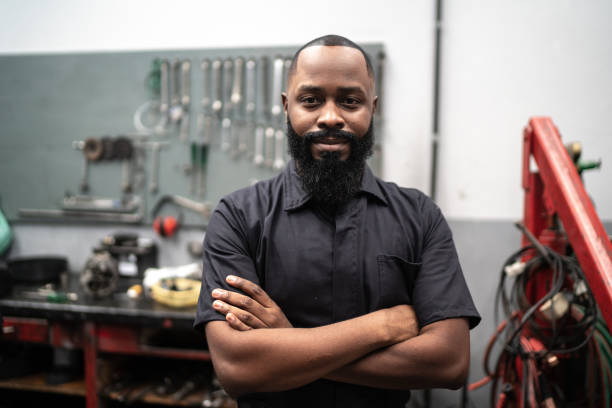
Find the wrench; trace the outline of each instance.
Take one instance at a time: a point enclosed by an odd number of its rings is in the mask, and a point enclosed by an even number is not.
[[[213,136],[213,144],[215,147],[219,145],[219,125],[222,119],[223,99],[222,66],[223,62],[219,59],[215,59],[212,64],[212,83],[214,87],[214,93],[213,97],[212,110],[215,116]]]
[[[200,139],[203,144],[209,144],[211,137],[211,129],[213,117],[212,116],[212,104],[210,96],[210,61],[207,59],[203,59],[201,63],[202,76],[203,80],[202,94],[203,96],[201,100],[201,109],[198,120],[198,128]]]
[[[159,177],[160,153],[161,146],[160,142],[152,142],[152,155],[151,166],[152,164],[151,173],[151,179],[149,188],[151,193],[158,193]]]
[[[253,59],[249,59],[246,64],[246,79],[245,100],[246,104],[245,109],[246,123],[245,127],[241,133],[239,144],[239,151],[245,151],[249,159],[254,153],[254,141],[252,136],[254,131],[255,120],[256,94],[256,61]]]
[[[189,111],[191,100],[190,92],[191,88],[191,63],[189,59],[187,59],[182,62],[181,69],[182,73],[181,88],[181,103],[182,115],[180,123],[180,135],[179,137],[182,142],[186,142],[189,137],[190,122],[189,119]]]
[[[244,60],[242,57],[237,57],[234,61],[233,83],[232,87],[231,100],[232,115],[233,125],[231,135],[231,145],[230,152],[232,157],[235,158],[241,151],[239,148],[239,136],[244,127],[244,122],[241,117],[242,115],[241,108],[243,104],[243,98],[242,94],[243,82]]]
[[[161,118],[156,128],[157,132],[163,132],[166,128],[168,120],[169,98],[169,63],[167,59],[163,59],[160,64],[160,114]]]
[[[258,78],[260,98],[260,102],[256,106],[257,125],[255,130],[254,139],[254,154],[253,163],[257,166],[261,166],[265,164],[265,130],[264,126],[267,121],[269,106],[269,63],[267,57],[262,57],[260,61],[260,68],[258,72]]]
[[[171,122],[178,127],[183,114],[181,102],[179,94],[180,80],[181,62],[179,59],[175,59],[172,64],[173,77],[172,86],[172,90],[171,105],[169,111],[169,115]]]
[[[231,144],[231,129],[232,125],[231,116],[232,107],[231,102],[232,74],[233,61],[230,59],[226,59],[223,64],[223,116],[222,123],[221,146],[221,150],[226,152],[230,150]]]
[[[282,99],[281,95],[282,91],[283,74],[284,66],[284,61],[280,56],[274,59],[273,72],[272,93],[271,122],[265,133],[266,137],[266,152],[265,163],[267,167],[274,168],[275,166],[275,161],[278,156],[275,151],[276,144],[278,147],[278,142],[275,142],[275,130],[273,124],[277,124],[281,121],[282,113]]]

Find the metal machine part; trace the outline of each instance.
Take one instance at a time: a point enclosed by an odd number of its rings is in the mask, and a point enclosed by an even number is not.
[[[83,289],[87,294],[100,298],[109,296],[116,290],[119,274],[117,261],[113,258],[109,252],[100,252],[92,255],[87,261],[84,269],[81,275],[80,281]]]
[[[592,289],[596,300],[609,327],[612,327],[612,251],[612,245],[604,228],[583,185],[575,165],[562,143],[558,130],[550,118],[539,117],[531,119],[524,132],[523,167],[522,183],[525,193],[524,225],[539,239],[550,227],[549,223],[554,213],[562,223],[568,239]],[[529,169],[531,155],[535,160],[539,170],[536,174]],[[522,244],[529,245],[529,240],[524,235]]]

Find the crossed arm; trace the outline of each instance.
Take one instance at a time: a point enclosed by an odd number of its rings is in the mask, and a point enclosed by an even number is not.
[[[442,320],[428,325],[419,330],[416,316],[410,306],[402,305],[380,310],[338,323],[314,328],[293,328],[283,312],[259,286],[244,279],[229,276],[227,282],[249,296],[230,291],[213,290],[214,308],[226,317],[226,321],[213,321],[206,324],[206,334],[216,373],[227,392],[235,397],[254,392],[281,391],[298,387],[321,378],[350,383],[389,389],[403,389],[432,387],[457,388],[464,383],[469,362],[469,333],[467,321],[463,318]]]

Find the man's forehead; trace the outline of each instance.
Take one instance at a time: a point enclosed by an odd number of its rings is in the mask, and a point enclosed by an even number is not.
[[[318,45],[308,47],[302,50],[299,55],[297,61],[295,74],[299,77],[308,77],[322,75],[331,75],[335,74],[356,80],[368,83],[373,82],[371,76],[369,75],[365,58],[359,50],[351,47],[343,46],[335,46]]]

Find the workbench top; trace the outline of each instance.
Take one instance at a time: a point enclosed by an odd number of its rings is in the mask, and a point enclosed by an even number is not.
[[[123,289],[141,281],[121,277],[118,291],[108,297],[100,299],[95,298],[83,292],[80,287],[77,274],[71,274],[65,289],[60,287],[61,291],[76,293],[78,297],[77,301],[55,302],[44,299],[33,299],[25,297],[25,292],[36,291],[41,285],[33,286],[15,285],[9,295],[0,298],[0,314],[12,316],[70,320],[94,321],[136,325],[148,327],[158,327],[191,328],[195,317],[196,307],[182,308],[173,308],[158,303],[148,297],[142,297],[138,299],[130,299]]]

